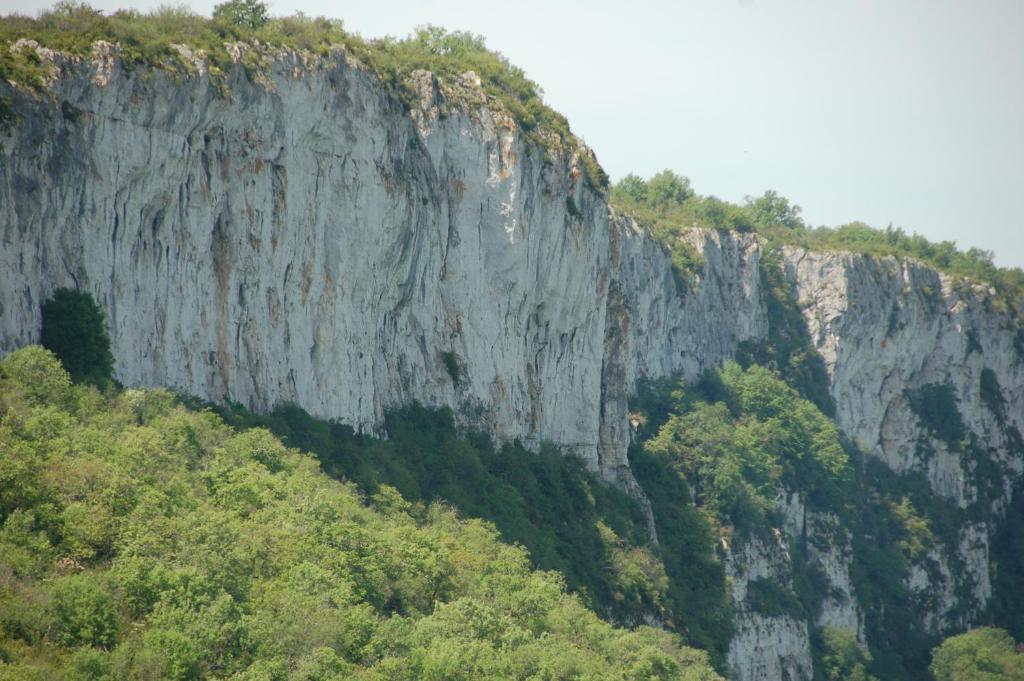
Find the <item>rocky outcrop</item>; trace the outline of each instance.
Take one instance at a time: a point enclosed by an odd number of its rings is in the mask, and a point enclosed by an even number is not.
[[[791,559],[785,537],[780,532],[771,540],[751,538],[730,551],[726,564],[736,611],[734,622],[736,630],[729,647],[728,660],[733,679],[737,681],[770,681],[784,679],[810,679],[813,671],[810,649],[810,635],[807,621],[794,613],[765,611],[752,604],[748,594],[752,581],[766,580],[783,588],[791,587]]]

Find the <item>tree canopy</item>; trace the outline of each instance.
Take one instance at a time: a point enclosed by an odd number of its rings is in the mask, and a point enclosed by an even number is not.
[[[935,681],[1024,681],[1024,654],[1017,643],[1002,629],[983,627],[946,639],[934,652],[930,669]]]
[[[567,592],[557,573],[532,571],[525,550],[501,543],[490,523],[462,519],[443,504],[412,504],[386,486],[369,499],[323,474],[313,457],[287,448],[265,429],[235,431],[212,413],[189,411],[166,390],[99,391],[72,383],[51,352],[31,346],[0,360],[0,559],[0,679],[494,679],[716,679],[705,654],[682,646],[674,635],[644,626],[632,631],[610,627]]]

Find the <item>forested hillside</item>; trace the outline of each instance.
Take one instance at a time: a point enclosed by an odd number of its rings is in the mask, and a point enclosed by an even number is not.
[[[394,488],[382,487],[370,498],[323,474],[314,458],[287,448],[264,429],[233,430],[214,414],[185,410],[167,390],[107,390],[73,384],[52,354],[32,346],[0,360],[0,678],[6,679],[491,679],[496,678],[715,679],[705,654],[682,646],[672,634],[643,626],[630,632],[604,623],[566,591],[558,573],[531,571],[526,551],[500,542],[491,524],[461,518],[444,504],[409,503]]]

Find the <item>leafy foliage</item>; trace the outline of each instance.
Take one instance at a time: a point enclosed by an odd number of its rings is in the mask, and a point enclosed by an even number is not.
[[[794,592],[774,579],[766,577],[749,580],[747,587],[747,603],[753,611],[769,617],[789,616],[799,620],[806,617],[806,613],[800,600]]]
[[[815,681],[878,681],[875,677],[868,673],[872,660],[871,654],[860,647],[853,632],[847,629],[825,626],[815,631],[812,637],[812,651],[814,655]]]
[[[794,204],[790,204],[789,200],[779,195],[773,190],[767,190],[761,197],[754,197],[746,196],[745,201],[746,207],[751,211],[754,222],[761,225],[786,227],[791,229],[800,228],[805,226],[800,216],[801,208]]]
[[[44,303],[42,310],[41,344],[55,353],[75,381],[91,383],[101,387],[112,380],[113,360],[104,315],[89,293],[71,289],[62,288],[56,290],[51,298]]]
[[[258,0],[231,0],[214,6],[213,15],[214,20],[222,22],[245,29],[255,30],[267,24],[269,20],[267,4]]]
[[[526,546],[536,567],[563,572],[568,586],[604,617],[631,625],[652,616],[660,618],[669,630],[681,633],[687,643],[708,650],[715,667],[723,670],[732,628],[732,610],[723,565],[714,554],[715,537],[707,521],[691,501],[685,478],[666,461],[635,446],[630,452],[631,466],[652,504],[657,524],[659,546],[650,547],[643,517],[633,500],[595,479],[578,460],[548,447],[534,454],[513,443],[496,449],[483,434],[458,434],[449,411],[412,407],[387,415],[388,440],[356,435],[347,427],[314,418],[293,405],[285,405],[268,416],[255,415],[235,404],[227,408],[208,405],[237,427],[266,426],[291,445],[316,453],[327,473],[353,482],[370,497],[384,484],[395,486],[409,501],[445,500],[465,516],[487,519],[496,525],[504,540]],[[654,414],[666,404],[661,395],[649,395],[644,408]]]
[[[1024,681],[1024,655],[1006,631],[993,628],[980,628],[947,639],[935,650],[930,668],[935,681]]]
[[[931,649],[941,641],[938,636],[925,628],[919,613],[935,607],[933,593],[910,590],[907,580],[913,568],[933,571],[934,550],[944,547],[958,594],[969,589],[970,576],[955,562],[961,527],[990,513],[991,503],[982,495],[967,510],[935,494],[922,472],[896,474],[875,458],[864,460],[855,448],[842,441],[832,421],[773,372],[755,364],[745,369],[732,363],[692,385],[670,380],[642,383],[632,406],[639,444],[631,452],[631,465],[653,504],[660,540],[672,535],[673,525],[686,527],[688,513],[704,519],[704,530],[738,543],[754,535],[775,542],[771,527],[780,527],[778,508],[780,490],[799,490],[809,509],[834,515],[838,523],[829,541],[841,545],[850,540],[850,576],[866,617],[865,630],[872,655],[861,655],[849,633],[819,632],[815,640],[816,669],[827,678],[926,680]],[[792,583],[753,579],[748,585],[747,607],[769,616],[788,616],[814,623],[824,599],[833,597],[829,582],[807,547],[823,537],[789,537]],[[1022,550],[1018,531],[1001,532],[993,541],[992,555],[998,566],[994,583],[1006,607],[992,614],[999,622],[1019,622],[1018,590]],[[965,455],[985,460],[970,437],[958,445]],[[674,478],[682,487],[667,504],[659,500]],[[699,569],[705,584],[713,584],[713,570]],[[949,406],[945,398],[932,395],[925,400]],[[672,578],[674,565],[666,558],[666,572]],[[961,614],[952,610],[948,615],[954,623]],[[688,557],[692,574],[699,562]],[[1019,528],[1012,516],[1005,526]],[[692,536],[684,544],[700,545]],[[698,583],[695,573],[688,583]]]
[[[959,531],[968,521],[967,512],[952,502],[933,493],[927,479],[919,472],[896,475],[884,463],[870,458],[859,467],[863,472],[858,485],[861,501],[853,508],[848,520],[853,536],[853,561],[851,571],[858,599],[865,609],[867,638],[875,657],[870,670],[882,679],[925,679],[931,649],[939,642],[940,637],[925,628],[919,614],[922,609],[934,607],[934,594],[909,590],[906,581],[912,566],[931,570],[930,551],[946,547],[949,558],[955,561],[955,552],[947,550],[958,546]],[[954,579],[964,579],[953,562]]]
[[[724,571],[711,548],[724,535],[740,540],[750,535],[768,533],[775,522],[775,499],[783,485],[807,491],[811,501],[826,509],[844,505],[851,473],[834,424],[768,369],[731,364],[693,386],[670,380],[642,383],[632,407],[638,425],[637,444],[630,451],[631,467],[652,504],[663,559],[670,582],[670,593],[694,642],[723,653],[732,634],[732,608],[727,594]],[[816,613],[823,587],[819,574],[803,562],[799,546],[792,552],[801,569],[787,598],[779,599],[768,593],[762,601],[766,609],[803,613]]]
[[[458,433],[450,410],[432,410],[416,406],[390,413],[386,420],[388,440],[354,434],[350,428],[314,418],[294,405],[284,405],[266,417],[252,413],[237,405],[226,407],[208,405],[237,427],[267,427],[289,444],[314,453],[328,474],[355,483],[364,494],[372,497],[383,486],[392,486],[410,503],[445,501],[465,516],[485,519],[495,524],[505,541],[524,545],[536,567],[562,572],[570,589],[580,593],[588,605],[606,617],[625,623],[636,623],[649,614],[670,617],[662,566],[647,546],[647,535],[639,509],[625,494],[595,479],[579,460],[548,447],[535,454],[514,443],[496,449],[485,435]]]
[[[703,272],[704,260],[694,247],[684,239],[675,222],[683,208],[694,196],[689,180],[666,169],[646,182],[635,175],[627,175],[611,189],[610,200],[618,209],[633,215],[641,222],[650,227],[669,251],[677,290],[682,293],[689,290],[693,278]]]
[[[743,366],[759,364],[778,371],[784,380],[828,416],[834,416],[835,406],[829,390],[830,382],[824,362],[811,341],[803,316],[797,305],[792,287],[783,274],[782,263],[778,247],[770,247],[763,255],[760,264],[760,277],[765,296],[769,324],[767,338],[761,342],[753,343],[748,341],[741,344],[737,353],[737,361]]]
[[[834,424],[768,369],[755,365],[745,370],[733,362],[705,382],[703,397],[698,391],[689,397],[682,386],[679,408],[644,446],[648,452],[677,462],[694,491],[695,501],[717,526],[731,526],[744,534],[768,528],[768,517],[780,486],[805,492],[811,500],[826,508],[842,499],[845,482],[850,477],[849,464]]]
[[[454,385],[458,386],[461,380],[461,366],[458,358],[454,352],[446,351],[441,355],[444,366]]]
[[[632,631],[611,628],[565,591],[557,573],[531,571],[526,550],[501,543],[490,523],[462,519],[442,504],[409,503],[390,487],[380,486],[369,504],[354,488],[326,477],[312,458],[289,449],[264,429],[235,431],[212,413],[187,411],[165,390],[100,393],[88,386],[73,386],[51,353],[33,346],[0,360],[0,491],[0,675],[4,678],[186,679],[203,678],[262,679],[584,678],[593,679],[715,679],[704,653],[681,647],[674,635],[645,627]],[[41,394],[35,378],[56,389]]]
[[[657,555],[661,558],[668,580],[668,626],[684,633],[686,641],[709,651],[717,668],[722,668],[733,631],[733,608],[727,588],[724,566],[714,553],[714,533],[706,518],[692,502],[685,476],[674,463],[647,451],[641,446],[633,446],[629,452],[631,466],[638,481],[651,503],[659,541]]]

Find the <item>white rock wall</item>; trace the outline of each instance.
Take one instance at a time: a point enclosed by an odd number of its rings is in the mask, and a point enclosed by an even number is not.
[[[726,568],[736,609],[734,621],[735,631],[728,650],[727,659],[733,681],[778,681],[785,678],[794,681],[810,681],[813,673],[808,622],[787,615],[769,616],[758,612],[747,605],[747,588],[752,579],[768,578],[786,586],[791,584],[790,561],[785,537],[780,531],[774,541],[752,538],[732,547],[726,561]]]
[[[0,349],[5,352],[38,339],[40,303],[58,286],[88,289],[107,311],[118,378],[127,385],[167,385],[213,400],[229,398],[260,411],[291,401],[318,416],[338,419],[363,431],[381,431],[385,410],[414,402],[454,408],[460,422],[533,446],[547,440],[576,452],[607,478],[631,486],[625,454],[629,439],[625,403],[638,373],[695,375],[729,357],[738,341],[765,333],[754,239],[712,234],[695,238],[708,257],[707,273],[694,295],[678,298],[663,249],[628,219],[610,216],[603,196],[587,187],[574,158],[527,143],[509,116],[489,109],[472,73],[443,87],[428,73],[413,74],[419,101],[411,112],[370,73],[340,52],[321,60],[281,52],[256,85],[236,68],[222,97],[203,74],[175,82],[161,72],[125,71],[104,45],[94,61],[71,61],[42,52],[57,68],[52,101],[14,96],[19,123],[0,138]],[[458,363],[458,382],[445,369],[446,352]]]
[[[964,510],[979,501],[979,491],[967,446],[960,452],[932,436],[910,408],[903,391],[933,384],[952,385],[964,426],[1001,470],[1001,492],[979,513],[999,515],[1024,467],[1024,455],[1011,440],[1010,430],[1024,431],[1024,349],[1015,322],[998,308],[991,291],[981,286],[955,286],[951,278],[912,261],[834,253],[812,253],[799,249],[785,249],[785,265],[814,344],[823,357],[831,380],[838,425],[867,455],[878,458],[896,473],[918,471],[926,477],[934,493]],[[988,554],[989,533],[995,529],[975,523],[964,528],[958,548],[934,547],[927,561],[936,565],[931,571],[916,565],[907,586],[926,597],[932,611],[925,619],[933,631],[966,623],[947,621],[945,614],[957,607],[955,580],[965,580],[974,601],[966,607],[967,613],[980,613],[991,594]],[[1006,402],[1003,426],[981,398],[980,377],[986,367],[996,375]],[[932,452],[922,456],[917,452],[920,439]]]

